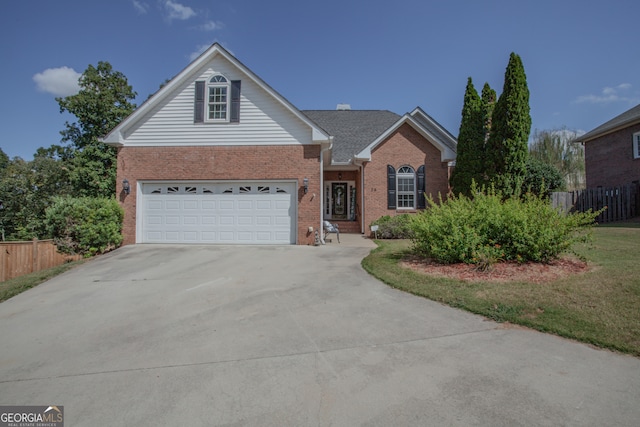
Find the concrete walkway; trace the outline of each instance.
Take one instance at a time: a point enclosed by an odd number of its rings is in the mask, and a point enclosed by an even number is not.
[[[320,247],[276,246],[272,247],[139,245],[125,247],[94,260],[0,304],[0,405],[64,405],[67,426],[137,425],[376,426],[485,426],[637,426],[640,414],[640,359],[600,350],[582,344],[520,328],[509,328],[470,314],[392,289],[365,274],[358,263],[370,250],[372,242],[357,235],[345,235],[340,245],[336,241]]]

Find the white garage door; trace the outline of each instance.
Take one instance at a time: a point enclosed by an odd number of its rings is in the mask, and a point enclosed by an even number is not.
[[[178,183],[142,183],[141,192],[139,236],[142,243],[251,244],[291,244],[296,242],[295,221],[296,216],[294,199],[296,187],[296,182],[182,182]]]

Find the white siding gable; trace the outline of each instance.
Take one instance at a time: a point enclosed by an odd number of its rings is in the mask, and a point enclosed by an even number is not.
[[[201,69],[194,78],[167,94],[164,100],[151,110],[122,131],[124,146],[169,146],[192,145],[279,145],[308,144],[312,143],[312,129],[253,80],[221,55],[217,55]],[[228,80],[241,80],[240,123],[194,123],[195,80],[207,81],[215,73],[223,74]]]

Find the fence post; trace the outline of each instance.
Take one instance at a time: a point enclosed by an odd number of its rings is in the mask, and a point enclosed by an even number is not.
[[[640,210],[640,183],[636,182],[633,186],[633,216],[635,216],[639,214]]]
[[[32,254],[32,267],[31,272],[39,271],[38,270],[38,240],[37,238],[33,238],[32,243],[33,243]]]
[[[6,246],[2,246],[1,248],[0,246],[0,281],[4,281],[7,279],[8,263],[8,252]]]

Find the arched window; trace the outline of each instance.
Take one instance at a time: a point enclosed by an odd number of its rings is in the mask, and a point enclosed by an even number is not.
[[[413,168],[409,166],[403,166],[398,169],[396,176],[397,182],[397,209],[414,209],[416,206],[415,202],[416,188],[416,183],[415,172]]]
[[[217,74],[210,79],[208,85],[208,98],[207,109],[208,113],[207,118],[210,121],[227,121],[228,119],[229,81],[224,76]]]

